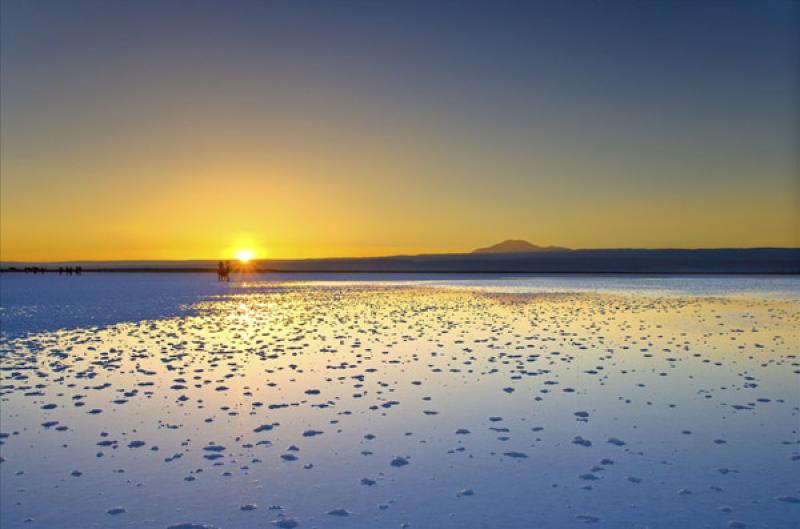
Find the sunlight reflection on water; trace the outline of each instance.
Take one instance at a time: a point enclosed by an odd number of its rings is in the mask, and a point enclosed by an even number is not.
[[[698,297],[675,293],[639,296],[637,290],[605,291],[538,291],[540,279],[500,280],[490,285],[428,279],[423,282],[263,282],[216,289],[191,304],[192,311],[95,328],[36,333],[2,341],[2,446],[0,523],[3,527],[150,526],[160,528],[185,520],[228,529],[295,518],[301,527],[473,527],[577,527],[595,518],[609,526],[644,525],[656,528],[690,524],[726,525],[729,519],[789,528],[795,519],[797,440],[797,352],[800,312],[797,301],[761,296]]]

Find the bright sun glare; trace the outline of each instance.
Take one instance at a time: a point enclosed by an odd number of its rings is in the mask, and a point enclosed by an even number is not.
[[[253,259],[255,254],[252,250],[248,249],[241,249],[236,251],[235,255],[236,259],[237,259],[243,263],[246,263]]]

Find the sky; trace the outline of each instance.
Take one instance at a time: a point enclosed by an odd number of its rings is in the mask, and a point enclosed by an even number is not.
[[[800,246],[800,3],[791,1],[636,2],[437,1],[72,1],[2,0],[0,56],[0,260],[222,259],[247,246],[263,259],[463,252],[511,238],[574,248],[662,248]]]

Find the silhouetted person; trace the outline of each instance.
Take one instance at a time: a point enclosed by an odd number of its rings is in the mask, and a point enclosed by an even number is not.
[[[219,261],[218,266],[218,281],[230,281],[230,266],[228,262]]]

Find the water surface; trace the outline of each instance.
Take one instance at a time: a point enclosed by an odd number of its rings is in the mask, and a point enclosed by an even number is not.
[[[110,275],[3,277],[0,405],[0,527],[171,527],[185,522],[223,528],[275,527],[570,528],[592,524],[601,527],[796,527],[800,511],[798,404],[800,400],[800,299],[795,278],[450,277],[432,276],[253,277],[223,285],[206,275]]]

